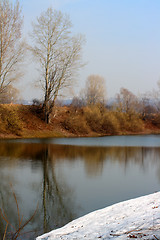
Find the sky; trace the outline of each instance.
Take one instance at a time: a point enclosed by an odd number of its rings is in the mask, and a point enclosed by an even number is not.
[[[80,89],[84,88],[88,76],[92,74],[97,74],[101,76],[105,79],[108,98],[113,97],[119,92],[121,87],[127,88],[135,94],[145,93],[157,88],[157,83],[160,79],[160,29],[159,25],[160,21],[160,0],[20,0],[24,17],[24,32],[26,39],[28,36],[28,32],[31,31],[31,22],[35,21],[36,17],[38,16],[49,7],[56,9],[68,14],[73,25],[72,30],[74,34],[80,33],[85,35],[86,42],[83,48],[83,60],[86,64],[78,75],[74,93],[77,95]],[[37,75],[34,68],[34,64],[31,59],[25,68],[26,73],[21,83],[24,89],[22,93],[24,99],[41,98],[41,92],[34,87],[33,83]]]

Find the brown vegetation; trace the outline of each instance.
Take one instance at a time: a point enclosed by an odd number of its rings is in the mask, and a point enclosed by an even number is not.
[[[36,106],[34,105],[30,106],[11,104],[0,104],[0,138],[17,138],[21,137],[23,138],[46,137],[59,137],[82,136],[98,136],[111,135],[134,134],[139,134],[160,133],[160,114],[155,114],[148,119],[142,120],[141,115],[137,114],[130,114],[123,112],[111,111],[98,105],[94,105],[80,108],[70,107],[72,106],[55,107],[52,113],[50,124],[46,124],[43,119],[42,110],[40,106]]]

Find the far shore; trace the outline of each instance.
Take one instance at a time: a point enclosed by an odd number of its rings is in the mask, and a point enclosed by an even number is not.
[[[145,133],[130,133],[126,134],[110,135],[112,134],[108,135],[107,134],[105,135],[94,134],[88,135],[77,135],[69,134],[63,135],[60,133],[53,134],[49,132],[50,133],[44,133],[46,134],[39,132],[35,133],[31,133],[26,136],[27,135],[18,136],[10,134],[1,134],[0,132],[0,140],[19,139],[27,139],[50,138],[80,138],[87,137],[85,138],[93,137],[97,137],[114,136],[132,136],[143,135],[141,136],[150,135],[160,135],[160,132],[148,132],[148,131]]]
[[[159,115],[152,115],[145,119],[142,119],[142,116],[134,114],[132,116],[122,112],[118,112],[108,111],[106,108],[102,114],[97,106],[80,108],[76,109],[70,106],[55,107],[53,113],[50,118],[50,123],[46,124],[43,118],[43,114],[42,109],[38,106],[30,105],[8,104],[0,104],[0,139],[8,139],[31,138],[40,138],[75,137],[98,137],[103,136],[126,135],[139,135],[160,134],[160,119]]]
[[[114,135],[110,134],[100,134],[96,133],[86,134],[75,134],[63,131],[60,130],[56,132],[52,131],[28,131],[21,135],[10,134],[4,133],[0,133],[0,140],[9,139],[25,139],[44,138],[74,138],[72,137],[79,138],[86,137],[86,138],[91,137],[95,137],[114,136],[132,136],[143,135],[141,136],[150,135],[160,135],[160,129],[153,130],[147,129],[146,129],[142,132],[135,132],[137,133],[130,132],[118,134]]]

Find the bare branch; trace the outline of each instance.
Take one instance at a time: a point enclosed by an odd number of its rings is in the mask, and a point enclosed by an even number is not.
[[[5,240],[7,230],[8,226],[8,224],[7,222],[5,229],[4,235],[3,236],[3,240]]]

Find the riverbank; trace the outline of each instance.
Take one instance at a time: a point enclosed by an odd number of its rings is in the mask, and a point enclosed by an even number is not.
[[[0,104],[0,138],[2,139],[7,138],[39,138],[62,137],[87,137],[112,135],[147,134],[160,134],[159,116],[155,116],[154,119],[147,120],[143,120],[137,115],[128,116],[127,114],[120,112],[113,112],[105,109],[102,113],[99,108],[95,106],[91,108],[87,107],[75,109],[75,108],[68,106],[59,107],[55,107],[50,119],[50,123],[46,124],[43,119],[43,115],[42,110],[39,106],[31,105],[31,106],[11,104]]]
[[[146,240],[160,239],[160,192],[152,194],[138,198],[122,202],[100,210],[91,213],[85,216],[75,220],[60,229],[54,230],[48,233],[36,238],[36,240],[63,240],[84,239],[88,240],[101,239],[115,239],[119,240],[130,239],[148,239]]]

